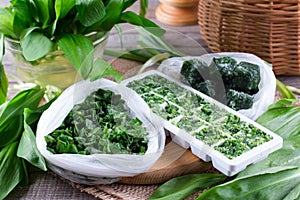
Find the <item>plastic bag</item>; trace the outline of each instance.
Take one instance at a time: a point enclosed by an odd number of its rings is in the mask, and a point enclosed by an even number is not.
[[[163,125],[151,111],[145,102],[135,93],[131,90],[123,86],[106,79],[101,79],[93,82],[87,81],[82,81],[73,85],[64,91],[59,97],[42,115],[38,123],[36,139],[38,149],[45,158],[47,162],[47,166],[53,171],[65,178],[75,182],[92,185],[95,184],[106,184],[118,181],[122,177],[129,176],[133,176],[146,171],[154,164],[161,155],[164,149],[165,141],[165,135]],[[131,116],[139,118],[142,122],[148,133],[148,147],[145,155],[123,154],[93,154],[89,155],[69,154],[53,154],[46,149],[46,142],[44,137],[52,132],[59,127],[74,105],[84,101],[86,97],[94,91],[100,88],[104,90],[109,90],[116,94],[120,94],[125,101]]]
[[[254,96],[254,100],[253,104],[251,108],[247,109],[238,110],[238,112],[244,115],[253,120],[255,120],[263,113],[267,110],[268,106],[274,102],[275,93],[276,89],[276,79],[274,74],[270,65],[258,57],[252,54],[246,53],[241,53],[224,52],[220,53],[215,53],[205,54],[201,56],[185,57],[176,57],[168,59],[162,62],[158,68],[158,70],[167,75],[179,81],[181,81],[180,77],[180,73],[183,62],[186,60],[195,59],[193,58],[199,59],[203,61],[209,65],[214,57],[220,57],[227,56],[231,57],[235,59],[239,62],[244,61],[252,63],[259,65],[260,69],[260,74],[261,78],[260,82],[258,86],[259,90]]]

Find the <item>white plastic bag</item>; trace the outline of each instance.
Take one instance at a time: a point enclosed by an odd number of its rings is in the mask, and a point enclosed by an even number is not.
[[[256,64],[260,66],[260,73],[261,79],[259,85],[259,91],[254,96],[254,102],[252,107],[248,109],[244,109],[237,111],[244,115],[253,120],[255,120],[263,113],[267,110],[268,106],[274,102],[275,93],[276,89],[276,79],[274,74],[270,65],[258,57],[252,54],[246,53],[223,52],[221,53],[215,53],[205,54],[201,56],[195,57],[196,56],[190,57],[176,57],[168,59],[162,62],[160,66],[159,65],[158,70],[165,74],[179,81],[180,81],[180,73],[183,62],[186,60],[195,59],[193,58],[199,59],[203,61],[209,65],[214,57],[218,57],[227,56],[231,57],[235,59],[239,62],[244,61]]]
[[[48,167],[55,172],[65,178],[78,183],[89,184],[105,184],[114,182],[125,176],[133,176],[146,171],[154,164],[161,155],[164,149],[165,141],[165,135],[162,122],[160,123],[144,101],[135,93],[131,90],[106,79],[101,79],[93,82],[87,81],[82,81],[73,85],[64,91],[59,97],[42,115],[38,123],[36,139],[38,149],[45,158],[47,162]],[[93,154],[89,155],[69,154],[53,154],[46,149],[46,145],[45,136],[51,133],[60,126],[64,119],[75,105],[84,101],[86,97],[94,91],[98,90],[99,88],[112,91],[116,94],[120,94],[125,101],[131,116],[139,118],[142,122],[148,133],[148,147],[145,155],[113,154]]]

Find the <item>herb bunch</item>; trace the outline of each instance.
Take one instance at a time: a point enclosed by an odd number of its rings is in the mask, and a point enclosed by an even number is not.
[[[94,61],[94,50],[92,40],[85,35],[94,32],[105,33],[109,31],[116,25],[122,23],[127,23],[144,27],[157,27],[157,25],[144,17],[148,4],[148,0],[140,0],[141,10],[141,16],[126,9],[130,7],[138,0],[42,0],[13,0],[9,6],[0,8],[0,33],[11,39],[19,41],[24,58],[28,61],[35,61],[43,57],[50,52],[59,49],[63,51],[65,55],[84,80],[87,78],[96,79],[107,75],[119,80],[121,76],[108,65],[103,63],[103,59],[98,59],[98,61]],[[156,34],[162,34],[162,32]]]

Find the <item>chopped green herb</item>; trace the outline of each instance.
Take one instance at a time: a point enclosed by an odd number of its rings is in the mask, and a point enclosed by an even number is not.
[[[148,142],[147,133],[140,120],[137,117],[132,119],[125,107],[125,103],[121,96],[113,94],[113,92],[99,89],[88,96],[85,101],[74,106],[63,122],[60,127],[45,137],[47,144],[47,148],[50,152],[58,154],[63,153],[71,153],[87,155],[90,154],[102,153],[111,154],[121,153],[128,154],[143,154],[146,152]]]
[[[179,128],[185,130],[199,140],[206,144],[211,146],[216,150],[220,152],[230,159],[233,159],[247,151],[262,144],[271,140],[271,136],[257,128],[253,125],[240,119],[241,118],[216,105],[207,101],[199,95],[191,91],[180,86],[176,83],[156,74],[151,74],[141,79],[131,81],[126,85],[133,90],[144,91],[141,95],[148,104],[154,113],[155,113]],[[156,87],[154,88],[150,87],[155,83]]]
[[[193,88],[213,98],[217,99],[220,92],[219,92],[218,86],[222,80],[226,91],[225,92],[221,99],[225,96],[227,100],[224,103],[231,108],[235,110],[248,109],[253,106],[254,96],[259,90],[258,86],[261,79],[259,66],[255,64],[243,61],[239,63],[233,58],[226,56],[223,57],[214,57],[211,62],[210,66],[209,66],[201,60],[193,59],[185,61],[183,64],[180,72],[182,81],[189,84]],[[221,81],[216,77],[221,76]]]

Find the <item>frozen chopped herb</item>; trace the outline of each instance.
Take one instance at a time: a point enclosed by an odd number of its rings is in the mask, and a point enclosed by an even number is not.
[[[47,149],[54,154],[68,153],[89,155],[90,154],[114,154],[118,153],[125,154],[143,154],[146,152],[148,142],[147,133],[141,122],[138,118],[131,118],[125,106],[125,102],[120,95],[115,95],[113,92],[99,89],[88,96],[82,103],[75,105],[64,120],[61,126],[45,137],[47,144]]]
[[[241,155],[245,152],[251,149],[246,145],[243,143],[241,143],[235,139],[227,139],[219,146],[215,146],[214,148],[215,150],[220,152],[230,159],[233,159]]]
[[[204,142],[205,144],[209,145],[213,145],[220,142],[220,141],[224,141],[223,140],[228,137],[219,130],[216,127],[208,126],[199,130],[195,133],[195,137],[200,140]]]
[[[230,88],[231,86],[232,79],[233,75],[233,72],[236,66],[237,62],[236,60],[228,56],[224,56],[219,58],[215,57],[213,59],[210,67],[213,69],[217,69],[221,75],[226,88]]]
[[[214,97],[216,94],[215,87],[215,83],[210,80],[206,80],[204,81],[199,83],[194,86],[194,90],[195,89],[211,97]]]
[[[192,60],[187,60],[183,62],[181,70],[181,75],[183,75],[181,78],[185,81],[191,85],[195,85],[201,82],[206,81],[204,80],[208,77],[210,73],[210,69],[208,65],[205,65],[207,64],[203,62],[198,59],[190,59]]]
[[[247,109],[251,107],[252,107],[253,103],[254,96],[246,93],[237,91],[232,89],[229,89],[227,93],[227,105],[233,109],[236,110]]]
[[[215,150],[220,152],[230,159],[233,159],[251,149],[271,140],[271,136],[257,128],[252,124],[242,120],[239,117],[216,105],[207,101],[198,94],[175,83],[157,74],[151,74],[143,78],[129,82],[127,86],[134,90],[140,90],[142,86],[144,93],[141,95],[148,104],[152,110],[152,111],[179,128],[189,133],[199,140],[213,147]],[[149,85],[153,82],[160,85],[160,87],[153,88]],[[166,90],[164,92],[159,90]]]
[[[204,63],[201,60],[193,59],[185,61],[183,64],[180,72],[182,81],[188,84],[195,89],[217,100],[222,101],[225,96],[227,100],[223,103],[235,110],[246,109],[250,108],[253,104],[254,97],[253,95],[257,93],[259,89],[258,87],[260,80],[260,70],[258,65],[251,63],[243,61],[239,63],[235,59],[228,56],[221,57],[214,57],[209,67]],[[224,84],[225,90],[223,95],[218,93],[222,92],[219,87],[220,83],[218,76],[221,76]]]
[[[250,94],[254,94],[258,92],[258,87],[260,80],[260,70],[258,65],[243,61],[238,64],[235,68],[233,72],[232,86],[231,88],[235,90],[244,92]]]
[[[194,116],[185,116],[181,118],[176,125],[180,128],[186,130],[187,132],[191,132],[196,131],[199,127],[206,126],[209,124],[205,121],[198,118]],[[196,124],[197,126],[194,125]]]

